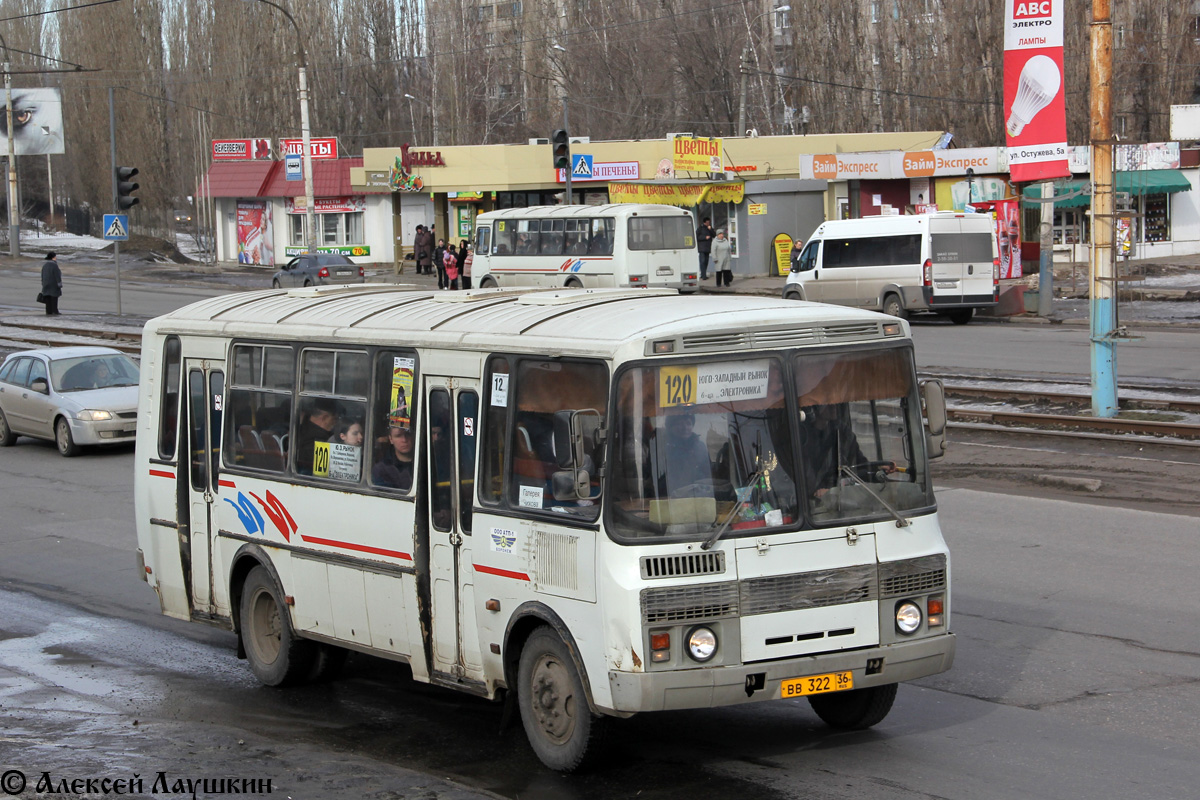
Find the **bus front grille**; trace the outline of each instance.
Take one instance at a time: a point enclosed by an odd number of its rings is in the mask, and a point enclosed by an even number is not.
[[[736,582],[726,582],[691,586],[646,589],[641,592],[641,607],[643,620],[647,625],[688,620],[698,620],[734,616],[738,615],[738,591]]]
[[[642,579],[652,579],[674,577],[688,577],[702,575],[725,573],[725,553],[716,552],[679,554],[659,556],[645,556],[640,559],[641,575]]]
[[[892,562],[884,562],[879,565],[880,587],[880,597],[885,598],[924,594],[941,590],[946,587],[946,557],[942,553],[918,558]]]
[[[835,569],[819,570],[796,574],[774,576],[744,580],[739,583],[740,607],[743,615],[767,614],[800,609],[809,609],[876,600],[878,595],[875,564],[868,564]]]

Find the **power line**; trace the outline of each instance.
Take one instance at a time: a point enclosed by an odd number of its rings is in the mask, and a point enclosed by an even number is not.
[[[0,22],[14,21],[24,19],[61,13],[121,2],[123,0],[94,0],[96,1],[79,5],[28,13],[4,18],[0,18]]]

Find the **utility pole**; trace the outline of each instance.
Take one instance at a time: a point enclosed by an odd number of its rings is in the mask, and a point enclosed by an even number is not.
[[[740,94],[738,120],[738,126],[734,136],[744,136],[746,129],[747,78],[749,71],[750,45],[748,41],[744,47],[739,68],[740,76]]]
[[[115,214],[121,211],[118,199],[118,182],[116,158],[114,88],[110,86],[108,90],[108,95],[110,130],[110,146],[112,185],[112,205]],[[122,316],[122,305],[120,263],[120,241],[114,241],[115,286],[116,292],[116,307],[118,316]]]
[[[13,132],[13,114],[10,65],[6,43],[4,43],[5,59],[3,66],[6,104],[7,138],[8,207],[9,225],[10,255],[14,257],[20,256],[19,227],[19,217],[15,147]]]
[[[1041,210],[1039,270],[1038,316],[1045,318],[1051,317],[1053,310],[1053,250],[1054,186],[1053,182],[1048,181],[1041,184],[1040,193],[1042,201],[1040,205]]]
[[[1092,410],[1096,417],[1114,417],[1118,410],[1116,365],[1117,323],[1117,305],[1113,229],[1113,149],[1111,125],[1112,103],[1111,85],[1112,37],[1110,0],[1092,0],[1090,113],[1092,194],[1091,263],[1089,291],[1091,358]]]

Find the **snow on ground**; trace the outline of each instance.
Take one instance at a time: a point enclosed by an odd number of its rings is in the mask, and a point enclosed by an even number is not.
[[[109,245],[109,241],[97,237],[59,232],[21,229],[21,247],[23,253],[37,253],[41,251],[74,250],[99,250]]]

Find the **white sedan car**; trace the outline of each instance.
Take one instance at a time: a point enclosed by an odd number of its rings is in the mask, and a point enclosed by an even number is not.
[[[17,352],[8,356],[0,367],[0,446],[12,446],[20,435],[54,441],[63,457],[76,455],[82,445],[108,445],[132,442],[136,433],[139,368],[129,357],[114,349],[103,347],[62,347]]]

